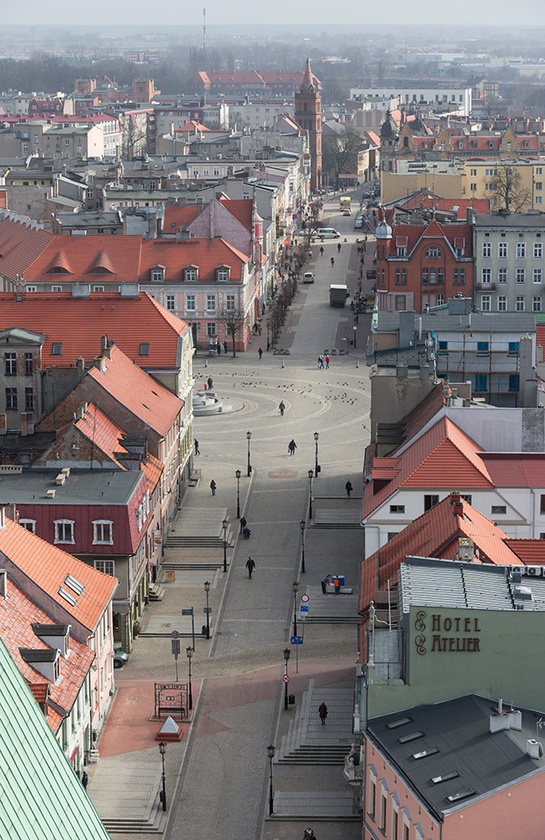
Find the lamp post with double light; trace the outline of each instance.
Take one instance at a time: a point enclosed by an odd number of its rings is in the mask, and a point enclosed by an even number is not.
[[[315,477],[319,477],[318,476],[320,472],[320,467],[318,461],[318,449],[319,433],[315,431],[314,435],[315,445]]]
[[[300,523],[301,535],[301,572],[304,573],[306,572],[305,561],[305,539],[306,521],[302,519]]]
[[[273,790],[273,761],[275,754],[275,746],[271,744],[267,748],[267,753],[269,761],[269,815],[273,814],[274,795]]]
[[[240,519],[240,486],[241,470],[237,469],[235,473],[237,484],[237,518]]]
[[[226,573],[227,571],[227,541],[226,537],[227,533],[228,521],[227,519],[223,519],[222,523],[223,533],[223,572]]]
[[[288,668],[288,663],[291,655],[291,651],[287,646],[283,652],[285,662],[284,683],[284,689],[285,687],[284,696],[284,707],[287,712],[288,709],[288,685],[289,681]]]
[[[251,442],[252,434],[249,430],[246,434],[247,440],[247,476],[250,477],[252,472],[251,459]]]
[[[209,581],[205,581],[204,586],[206,597],[206,638],[210,640],[210,619],[209,598],[209,594],[211,585]]]
[[[313,515],[312,506],[312,480],[314,475],[314,471],[312,469],[308,471],[309,485],[309,518],[311,521]]]
[[[161,795],[162,809],[164,813],[167,807],[166,798],[166,788],[165,765],[165,757],[167,744],[162,741],[158,744],[161,757],[162,765],[162,788]]]
[[[193,706],[192,689],[192,682],[191,661],[193,654],[193,650],[191,647],[187,647],[186,652],[188,660],[188,683],[189,687],[188,694],[188,700],[189,710],[192,710]]]

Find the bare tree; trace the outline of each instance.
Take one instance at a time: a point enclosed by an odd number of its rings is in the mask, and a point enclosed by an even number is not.
[[[348,126],[339,131],[323,136],[323,171],[333,176],[335,187],[339,187],[341,174],[351,174],[357,172],[358,154],[363,144],[363,138]]]
[[[243,310],[237,309],[231,310],[220,310],[215,319],[224,326],[226,334],[231,336],[233,345],[233,357],[236,357],[236,337],[244,328],[246,321],[246,316]]]
[[[495,209],[500,212],[512,212],[516,213],[526,209],[530,203],[530,194],[529,190],[523,187],[521,176],[516,167],[507,163],[496,166],[496,173],[492,184],[495,200]]]

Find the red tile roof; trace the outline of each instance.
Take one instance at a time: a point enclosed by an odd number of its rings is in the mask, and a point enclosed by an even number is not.
[[[119,403],[162,436],[167,435],[183,407],[183,402],[164,386],[134,364],[130,360],[115,344],[110,350],[110,358],[105,358],[103,368],[93,367],[87,374]]]
[[[480,456],[495,487],[512,487],[541,488],[545,487],[545,453],[493,453],[483,452]]]
[[[100,353],[100,337],[107,334],[133,362],[147,369],[176,368],[178,364],[180,337],[189,329],[186,323],[164,308],[147,293],[141,291],[137,298],[121,298],[120,293],[91,293],[90,298],[77,298],[68,293],[26,294],[19,302],[15,293],[0,294],[0,330],[18,327],[44,334],[46,338],[42,352],[42,366],[73,367],[78,356],[90,361]],[[140,356],[141,342],[149,343],[149,356]],[[52,355],[53,343],[62,343],[62,355]]]
[[[36,259],[48,246],[54,238],[52,234],[44,230],[40,230],[33,226],[14,221],[9,218],[3,220],[0,224],[0,274],[13,278],[18,274],[25,274]]]
[[[28,580],[32,582],[91,632],[95,631],[100,620],[111,600],[117,586],[117,579],[104,574],[53,545],[46,542],[11,520],[6,519],[4,528],[0,530],[0,550],[11,563],[21,571]],[[65,579],[68,574],[74,577],[83,587],[82,595],[77,595],[72,589],[68,590],[77,602],[74,606],[59,593],[59,588],[66,588]]]
[[[545,540],[541,539],[513,539],[507,538],[505,541],[507,545],[525,565],[545,565]]]
[[[229,199],[222,195],[219,200],[222,205],[249,231],[252,232],[253,228],[252,214],[253,212],[253,201],[250,199]]]
[[[536,343],[537,345],[545,348],[545,323],[536,323]]]
[[[413,442],[408,444],[404,451],[396,457],[378,458],[373,461],[372,480],[365,486],[362,516],[363,520],[381,505],[397,490],[403,488],[443,489],[447,491],[454,489],[488,489],[494,486],[483,462],[477,454],[483,450],[448,419],[443,417],[436,422],[431,428]],[[375,461],[377,471],[376,476],[377,480],[391,479],[373,495],[375,476]]]
[[[202,208],[195,205],[187,205],[183,206],[173,205],[166,205],[164,209],[164,217],[163,230],[164,234],[171,234],[187,226],[202,212]]]
[[[456,223],[442,224],[433,218],[427,225],[399,224],[393,227],[391,240],[387,243],[388,256],[393,257],[397,256],[396,236],[403,236],[409,257],[419,245],[429,239],[436,241],[440,239],[448,243],[452,251],[456,252],[456,241],[464,239],[464,257],[472,257],[472,228],[469,224]]]

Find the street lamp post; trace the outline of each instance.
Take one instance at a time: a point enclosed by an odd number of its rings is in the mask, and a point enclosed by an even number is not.
[[[193,651],[192,647],[187,647],[186,652],[188,660],[188,676],[189,690],[188,694],[189,706],[189,710],[192,710],[193,706],[192,689],[192,683],[191,662]]]
[[[306,573],[305,562],[305,537],[306,521],[301,519],[300,525],[302,538],[301,549],[301,569],[302,573]]]
[[[273,789],[273,761],[275,753],[275,746],[271,744],[267,748],[267,753],[269,760],[269,815],[273,815],[273,802],[274,798]]]
[[[249,430],[246,434],[247,440],[247,476],[250,477],[252,472],[251,459],[251,440],[252,434]]]
[[[320,471],[320,467],[318,461],[318,447],[319,433],[315,431],[314,435],[315,445],[315,477],[318,477]]]
[[[228,519],[223,519],[222,523],[223,533],[223,572],[226,573],[227,571],[227,542],[226,538],[228,523]]]
[[[240,519],[240,486],[241,470],[237,469],[235,473],[237,484],[237,518]]]
[[[162,741],[158,744],[162,762],[162,788],[161,795],[162,809],[164,813],[167,807],[166,798],[166,789],[165,766],[165,756],[167,744]]]
[[[210,640],[210,620],[209,599],[209,594],[211,585],[209,581],[205,581],[204,586],[206,597],[206,638]]]
[[[297,594],[299,586],[298,581],[293,582],[294,604],[293,628],[293,634],[295,637],[298,635],[297,630]]]
[[[287,712],[288,708],[288,664],[291,652],[289,648],[286,647],[283,652],[285,663],[284,683],[285,691],[284,703],[284,707]]]
[[[353,329],[353,345],[355,349],[357,346],[357,326],[358,325],[354,324]]]
[[[309,519],[312,519],[313,512],[312,509],[312,481],[314,473],[312,469],[308,471],[309,485]]]
[[[267,330],[266,345],[267,351],[270,351],[270,321],[271,320],[267,319],[266,324]]]

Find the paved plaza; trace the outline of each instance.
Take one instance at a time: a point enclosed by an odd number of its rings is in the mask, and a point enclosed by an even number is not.
[[[215,391],[233,410],[194,421],[201,454],[193,459],[200,478],[186,493],[165,553],[161,583],[164,599],[148,605],[142,618],[142,631],[127,666],[117,673],[117,694],[99,747],[100,761],[90,767],[89,793],[113,837],[216,840],[302,840],[305,826],[312,826],[319,840],[355,840],[361,836],[361,820],[351,787],[343,780],[343,756],[350,752],[353,679],[357,648],[357,594],[364,533],[359,527],[363,452],[368,439],[370,388],[364,357],[366,323],[360,315],[356,348],[349,346],[353,336],[352,310],[329,307],[328,283],[346,281],[354,290],[359,263],[351,219],[333,215],[331,221],[343,234],[340,254],[335,242],[324,243],[324,257],[314,245],[315,285],[301,287],[288,315],[279,344],[289,355],[265,352],[259,361],[258,347],[267,348],[265,335],[255,336],[247,354],[194,358],[196,389],[212,374]],[[181,725],[183,739],[168,744],[165,760],[166,812],[160,808],[161,764],[157,741],[161,723],[154,719],[154,682],[187,681],[191,665],[193,708]],[[327,574],[345,575],[347,592],[323,595],[320,580]],[[237,518],[237,469],[241,470],[238,503],[252,533],[249,540],[241,539]],[[290,648],[288,693],[296,700],[285,709],[284,648]],[[177,663],[171,653],[171,631],[180,632],[182,652]],[[210,640],[206,639],[205,582],[210,582]],[[318,370],[317,356],[334,349],[329,370]],[[274,744],[272,812],[267,745]],[[318,459],[322,469],[318,478],[308,479],[316,460],[315,432],[319,432]],[[323,700],[330,710],[323,728],[316,710]],[[189,663],[184,650],[192,644],[192,607],[196,649]],[[308,594],[308,620],[301,621],[301,595]],[[250,581],[245,564],[250,554],[257,566]],[[224,559],[222,520],[229,521]],[[293,437],[298,445],[291,458],[287,445]],[[344,489],[348,479],[355,489],[349,500]],[[303,644],[289,645],[296,630]],[[287,407],[282,417],[277,409],[281,399]],[[249,430],[251,471],[247,476]],[[213,497],[209,486],[212,478],[218,486]]]

